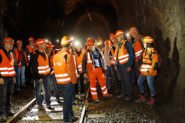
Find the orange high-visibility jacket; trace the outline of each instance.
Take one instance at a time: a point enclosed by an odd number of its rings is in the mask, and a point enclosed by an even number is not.
[[[116,61],[117,57],[120,64],[124,64],[128,62],[129,58],[129,55],[125,46],[126,41],[124,41],[120,49],[117,48],[119,48],[117,44],[116,49],[114,55],[114,61]],[[118,57],[117,55],[118,53]]]
[[[64,49],[61,50],[61,51],[54,55],[53,60],[53,67],[55,75],[57,82],[57,84],[66,84],[70,82],[73,82],[71,83],[76,84],[77,81],[76,72],[74,60],[72,54],[68,51]]]
[[[142,56],[142,53],[143,49],[141,43],[141,38],[140,37],[135,41],[137,42],[133,43],[133,46],[132,44],[135,54],[135,58],[137,62]]]
[[[2,58],[2,60],[0,64],[0,73],[2,77],[10,77],[15,76],[14,63],[14,59],[13,54],[14,53],[10,52],[10,60],[2,49],[0,49],[0,54]]]
[[[82,62],[83,56],[85,52],[83,51],[82,50],[79,56],[76,52],[75,54],[77,65],[79,73],[82,73]]]
[[[17,65],[18,64],[20,63],[17,63],[22,61],[19,61],[19,56],[20,58],[19,54],[20,56],[19,51],[17,47],[14,51],[15,53]],[[25,62],[28,62],[27,55],[26,57],[26,53],[23,49],[22,53],[23,52],[25,58]]]
[[[158,63],[158,55],[157,51],[154,51],[153,49],[152,53],[148,53],[146,50],[145,48],[143,55],[141,68],[140,66],[140,74],[146,76],[153,76],[157,75],[157,69],[155,68],[157,63]]]
[[[41,55],[38,55],[38,60],[37,58],[38,64],[38,71],[39,75],[45,75],[49,74],[49,73],[51,69],[50,69],[48,57],[46,53],[44,51],[44,53],[46,57],[46,59],[43,59],[45,58]]]

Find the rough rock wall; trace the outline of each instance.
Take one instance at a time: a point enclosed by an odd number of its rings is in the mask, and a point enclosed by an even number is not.
[[[157,46],[158,44],[158,49],[162,58],[162,67],[156,82],[157,87],[158,95],[161,101],[172,102],[173,107],[177,108],[181,110],[185,110],[185,40],[185,20],[184,22],[185,16],[185,4],[184,0],[137,0],[135,3],[135,8],[137,23],[143,35],[147,35],[148,34],[153,36],[156,40]]]

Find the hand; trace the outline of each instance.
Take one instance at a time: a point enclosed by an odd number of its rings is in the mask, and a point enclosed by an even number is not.
[[[39,79],[38,82],[41,83],[44,81],[41,79]]]
[[[111,60],[111,64],[114,65],[115,65],[116,62],[113,60]]]
[[[2,78],[0,78],[0,85],[4,85],[4,79]]]
[[[86,72],[84,75],[85,80],[86,79],[88,79],[88,76]]]
[[[12,78],[12,79],[12,80],[15,85],[16,81],[15,77]]]
[[[127,70],[129,73],[131,71],[131,67],[128,67]]]

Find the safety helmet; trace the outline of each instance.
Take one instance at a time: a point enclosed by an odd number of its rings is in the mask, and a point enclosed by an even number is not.
[[[40,38],[35,41],[35,46],[40,46],[38,45],[46,44],[46,43],[45,39],[42,39]]]
[[[93,38],[89,37],[88,39],[87,37],[86,45],[89,46],[93,46],[95,42],[95,40]]]
[[[31,42],[29,41],[34,41],[34,38],[33,37],[29,37],[28,41]]]
[[[115,34],[114,33],[110,33],[109,36],[110,40],[116,39],[115,38]]]
[[[14,40],[10,37],[6,37],[3,39],[3,43],[9,43],[14,44]]]
[[[150,36],[145,36],[143,39],[143,43],[153,43],[154,41],[154,39]]]
[[[70,45],[72,40],[71,40],[69,36],[63,36],[61,40],[61,45],[64,47]]]
[[[23,40],[17,40],[16,44],[17,42],[17,46],[18,45],[23,42],[21,41]]]
[[[104,46],[107,46],[111,45],[111,41],[109,40],[105,40],[104,44],[106,45]]]
[[[117,30],[116,33],[115,37],[117,37],[121,35],[122,33],[124,36],[124,31],[122,30]]]
[[[47,43],[47,48],[53,48],[54,47],[50,41],[48,42]]]

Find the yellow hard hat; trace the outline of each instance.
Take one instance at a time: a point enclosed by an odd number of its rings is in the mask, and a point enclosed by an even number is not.
[[[71,44],[71,40],[69,36],[63,36],[61,40],[61,45],[64,46]]]
[[[153,43],[154,41],[154,39],[150,36],[145,36],[143,40],[143,43]]]

